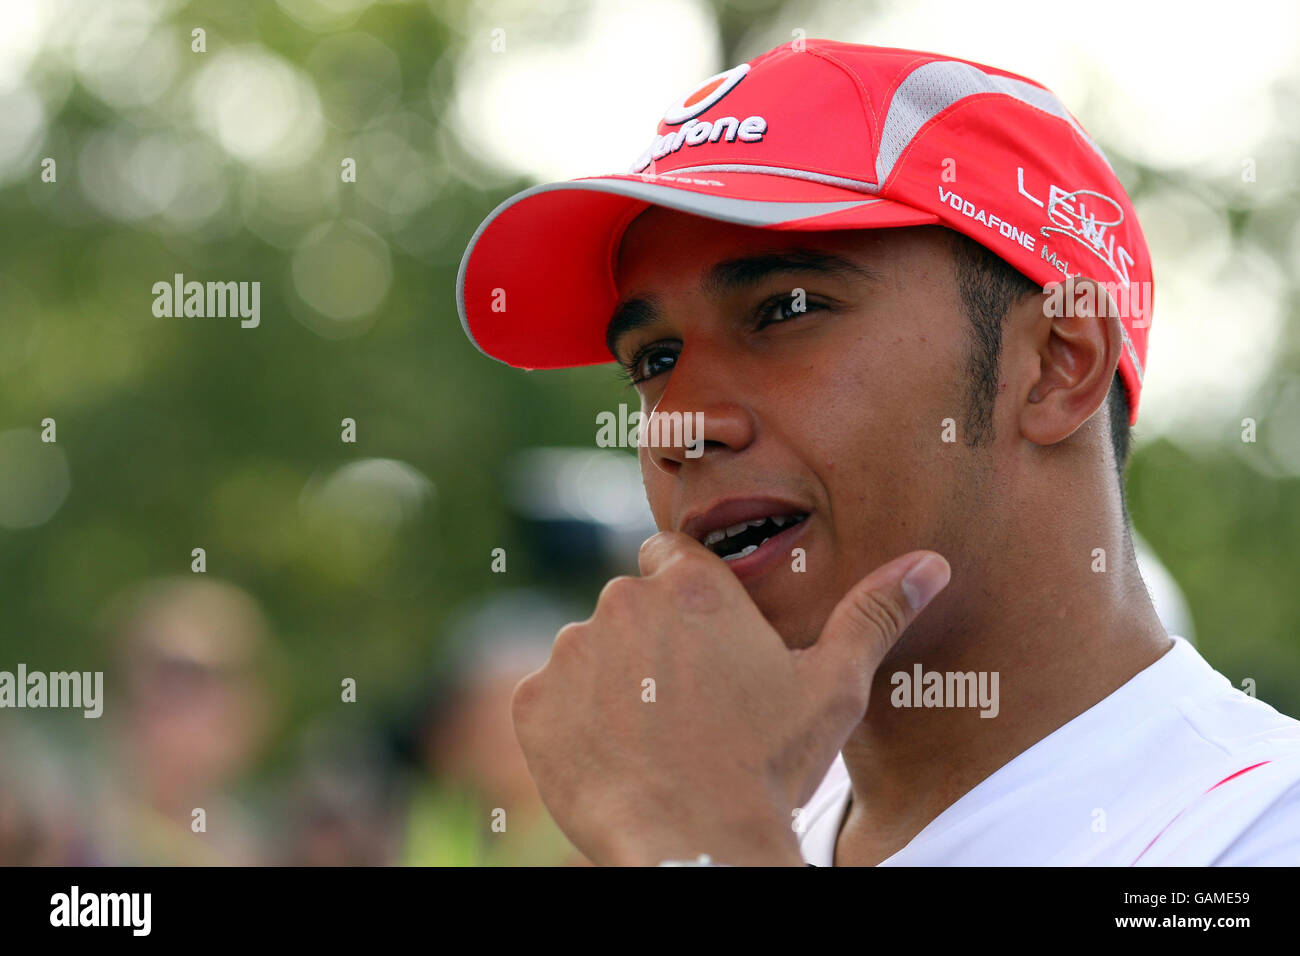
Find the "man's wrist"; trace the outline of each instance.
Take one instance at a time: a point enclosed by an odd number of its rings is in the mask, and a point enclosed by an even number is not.
[[[656,866],[665,861],[686,861],[692,865],[760,866],[804,866],[796,836],[783,819],[765,814],[743,823],[725,826],[680,828],[654,837],[642,833],[633,843],[617,852],[613,861],[614,865]],[[708,857],[709,863],[701,864],[697,861],[702,855]]]
[[[659,862],[657,866],[731,866],[731,864],[720,863],[713,861],[711,857],[707,854],[700,854],[698,858],[691,860],[666,859]]]

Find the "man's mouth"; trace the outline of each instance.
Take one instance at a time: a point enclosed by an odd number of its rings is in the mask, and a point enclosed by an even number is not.
[[[717,528],[705,533],[702,540],[704,545],[726,561],[739,560],[758,550],[767,540],[807,519],[808,513],[795,512],[771,515],[737,523],[723,528]]]

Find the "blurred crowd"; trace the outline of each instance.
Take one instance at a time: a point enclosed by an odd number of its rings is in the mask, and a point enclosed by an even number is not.
[[[340,701],[338,715],[290,732],[291,753],[283,769],[254,774],[275,731],[275,647],[267,621],[253,598],[230,583],[180,578],[147,582],[114,601],[104,616],[103,638],[111,643],[114,672],[106,675],[108,703],[100,720],[78,720],[77,733],[61,736],[47,712],[9,712],[0,724],[0,865],[580,865],[585,862],[551,820],[540,800],[513,732],[508,706],[515,684],[545,661],[559,610],[539,594],[505,592],[461,623],[449,663],[431,678],[407,713],[366,726]]]

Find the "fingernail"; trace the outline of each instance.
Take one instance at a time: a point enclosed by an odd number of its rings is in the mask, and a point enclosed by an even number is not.
[[[931,554],[923,557],[906,573],[901,582],[901,588],[908,602],[914,611],[918,611],[925,607],[947,584],[950,578],[950,568],[946,561],[939,556]]]

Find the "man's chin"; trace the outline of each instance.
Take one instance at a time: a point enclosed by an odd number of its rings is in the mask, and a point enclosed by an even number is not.
[[[781,604],[775,607],[765,607],[763,603],[755,601],[764,617],[782,639],[788,649],[792,650],[807,648],[816,643],[821,630],[809,628],[809,615],[805,613],[801,614],[798,609],[793,609],[787,604]]]

